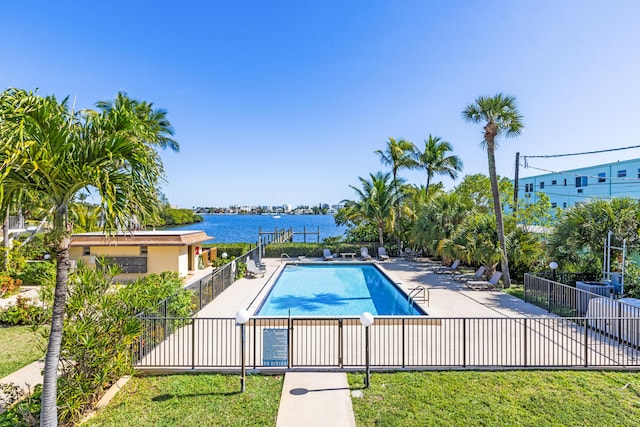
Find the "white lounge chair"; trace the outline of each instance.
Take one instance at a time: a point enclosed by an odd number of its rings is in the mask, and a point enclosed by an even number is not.
[[[434,269],[434,272],[438,274],[452,273],[456,271],[459,267],[460,261],[461,260],[457,259],[449,266],[442,266],[438,268]]]
[[[361,247],[360,252],[360,256],[362,260],[369,260],[372,258],[369,253],[367,247]]]
[[[381,260],[388,260],[389,258],[389,257],[386,252],[386,249],[383,247],[379,247],[378,250],[378,258]]]
[[[498,282],[502,276],[502,272],[496,271],[492,277],[487,281],[475,281],[471,280],[466,283],[466,286],[474,290],[492,290],[496,288]]]
[[[324,250],[323,248],[323,260],[328,261],[328,260],[332,260],[334,259],[334,255],[331,253],[330,249],[325,248]]]
[[[254,260],[250,259],[248,259],[246,263],[246,273],[248,276],[255,277],[263,277],[265,273],[266,272],[258,268]]]
[[[453,279],[456,281],[461,282],[465,282],[471,280],[481,280],[482,276],[486,270],[485,266],[481,266],[476,270],[475,274],[457,274],[453,275]]]

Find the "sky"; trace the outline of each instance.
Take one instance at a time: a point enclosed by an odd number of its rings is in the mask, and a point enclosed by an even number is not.
[[[161,151],[167,181],[161,188],[172,204],[182,207],[337,203],[345,199],[355,199],[359,180],[379,171],[388,172],[373,151],[385,148],[388,137],[408,139],[421,149],[430,134],[450,142],[465,166],[458,181],[437,177],[450,190],[467,174],[488,173],[486,153],[482,145],[482,125],[466,123],[460,113],[478,97],[501,93],[516,96],[525,127],[518,138],[500,139],[496,159],[498,175],[514,178],[516,151],[525,156],[571,153],[640,145],[636,124],[640,121],[640,2],[635,0],[519,0],[425,0],[159,1],[39,1],[5,2],[0,9],[0,89],[15,87],[73,99],[77,108],[92,108],[97,101],[112,100],[119,91],[168,111],[181,152]],[[640,157],[640,147],[616,152],[551,159],[528,159],[521,162],[520,177]],[[417,185],[427,184],[425,171],[401,171],[400,176]]]

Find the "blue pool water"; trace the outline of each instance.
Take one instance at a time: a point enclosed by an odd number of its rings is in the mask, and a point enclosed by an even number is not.
[[[348,316],[358,316],[365,311],[375,315],[425,315],[420,309],[408,303],[407,298],[393,283],[372,264],[330,264],[311,264],[287,265],[282,272],[256,314],[260,316]]]

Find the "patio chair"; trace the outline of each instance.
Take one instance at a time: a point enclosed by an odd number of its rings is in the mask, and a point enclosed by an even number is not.
[[[368,251],[368,248],[366,247],[361,247],[360,250],[360,256],[362,260],[369,260],[372,258]]]
[[[328,260],[332,260],[334,259],[334,255],[331,253],[330,249],[326,248],[324,249],[323,250],[323,260],[328,261]]]
[[[434,273],[441,274],[453,273],[453,272],[457,271],[459,267],[460,261],[461,260],[457,259],[449,266],[441,266],[438,268],[434,269]]]
[[[246,263],[246,274],[251,277],[263,277],[265,273],[266,272],[258,268],[254,260],[250,259],[248,259]]]
[[[502,272],[496,271],[491,278],[487,281],[479,281],[471,280],[466,282],[466,286],[474,290],[492,290],[496,288],[498,282],[502,276]]]
[[[407,259],[410,260],[415,260],[417,256],[417,253],[410,248],[407,248],[404,252]]]
[[[486,269],[484,266],[480,266],[476,271],[475,274],[454,274],[453,277],[454,280],[460,282],[466,282],[470,280],[481,280],[482,276],[484,273]]]
[[[381,260],[388,260],[389,258],[389,257],[386,252],[386,249],[383,247],[379,247],[378,250],[378,258]]]

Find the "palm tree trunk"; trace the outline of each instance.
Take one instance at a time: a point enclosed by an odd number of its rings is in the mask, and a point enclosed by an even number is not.
[[[383,237],[383,225],[379,225],[378,227],[379,237],[380,246],[384,246]]]
[[[69,248],[71,241],[70,235],[66,233],[66,206],[56,210],[54,214],[54,233],[58,232],[55,247],[57,264],[56,271],[56,282],[50,332],[45,362],[41,403],[40,427],[54,427],[58,425],[57,410],[57,386],[58,368],[60,359],[67,288],[68,277],[70,265],[69,256]]]
[[[3,233],[3,240],[4,262],[4,270],[7,271],[9,266],[9,223],[10,219],[9,212],[9,208],[7,207],[6,215],[5,216],[5,220],[2,227]]]
[[[501,252],[501,266],[503,283],[505,288],[510,288],[510,278],[504,230],[504,225],[497,178],[495,163],[495,145],[492,137],[491,140],[487,140],[487,147],[489,171],[496,221],[496,226]]]

